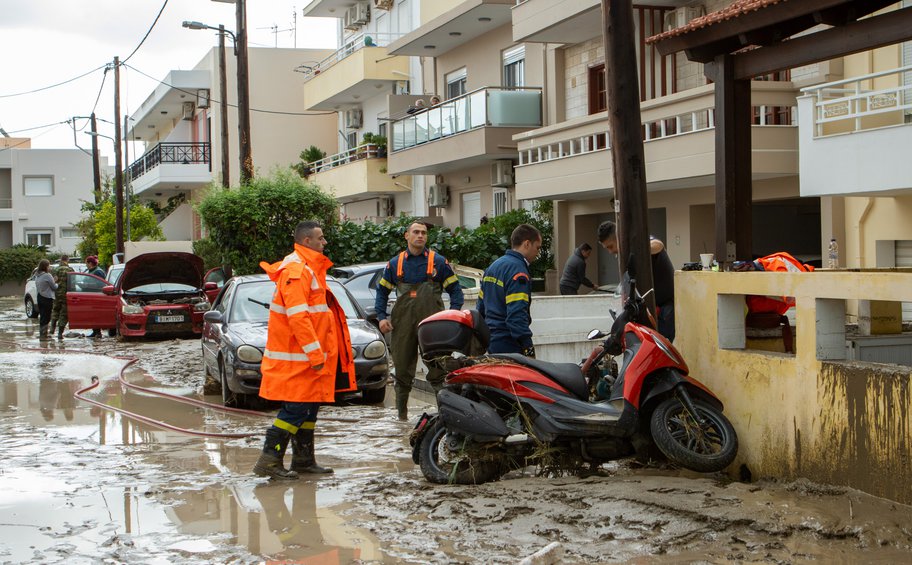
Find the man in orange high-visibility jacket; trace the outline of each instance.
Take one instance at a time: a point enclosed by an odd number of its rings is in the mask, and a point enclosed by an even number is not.
[[[332,469],[319,466],[314,457],[314,429],[320,404],[334,402],[336,391],[356,390],[355,370],[351,343],[345,314],[326,284],[326,272],[333,264],[322,252],[326,243],[320,223],[309,221],[297,224],[294,251],[276,264],[259,264],[277,284],[270,308],[267,342],[261,365],[262,379],[259,392],[261,397],[283,402],[274,423],[267,431],[263,451],[254,468],[254,474],[279,479],[295,479],[302,473],[331,473]],[[284,469],[283,458],[290,440],[292,447],[292,461],[290,469]]]

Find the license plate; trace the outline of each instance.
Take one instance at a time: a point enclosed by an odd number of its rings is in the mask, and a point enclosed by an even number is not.
[[[178,323],[184,321],[184,317],[179,315],[174,316],[157,316],[155,320],[159,323]]]

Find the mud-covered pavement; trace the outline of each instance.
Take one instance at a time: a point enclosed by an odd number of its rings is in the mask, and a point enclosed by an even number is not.
[[[116,377],[124,362],[105,355],[134,355],[140,359],[126,374],[130,381],[178,394],[200,395],[203,381],[198,341],[192,339],[121,343],[111,338],[92,340],[76,337],[50,342],[50,348],[66,350],[41,353],[11,347],[8,342],[38,348],[37,323],[25,318],[17,298],[3,298],[0,309],[0,562],[135,563],[204,563],[273,561],[328,564],[360,562],[449,563],[514,563],[557,540],[567,563],[639,562],[646,563],[734,562],[909,562],[912,558],[912,508],[846,489],[805,483],[739,483],[722,476],[699,476],[669,469],[637,468],[626,463],[603,468],[598,476],[543,478],[515,473],[505,480],[475,487],[438,486],[427,483],[412,463],[406,439],[411,426],[397,422],[390,407],[350,404],[321,408],[317,445],[318,460],[335,468],[334,476],[277,485],[251,475],[269,417],[228,415],[122,389]],[[192,437],[138,423],[72,398],[72,392],[88,385],[94,374],[103,384],[87,396],[184,428],[214,432],[251,433],[252,437],[230,440]],[[430,399],[426,396],[414,399],[411,411],[417,415]]]

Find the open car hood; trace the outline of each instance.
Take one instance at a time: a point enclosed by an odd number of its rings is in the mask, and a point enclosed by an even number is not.
[[[203,259],[191,253],[179,252],[156,252],[142,254],[130,260],[125,264],[123,273],[119,280],[121,289],[128,290],[147,284],[160,283],[176,283],[188,285],[198,288],[202,288],[203,270]]]

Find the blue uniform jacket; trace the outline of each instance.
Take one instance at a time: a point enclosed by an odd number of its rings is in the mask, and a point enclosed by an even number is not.
[[[394,256],[388,263],[378,284],[375,300],[375,308],[378,320],[383,320],[388,317],[387,308],[387,303],[390,292],[395,289],[398,283],[417,284],[428,280],[427,268],[429,251],[425,249],[421,255],[414,255],[406,249],[406,257],[402,270],[401,282],[397,276],[398,269],[399,255]],[[456,310],[462,309],[464,301],[463,293],[458,279],[448,262],[443,256],[435,252],[432,274],[432,280],[440,283],[450,298],[450,308]]]
[[[532,339],[530,310],[531,298],[531,277],[526,259],[518,251],[508,250],[504,255],[491,264],[485,272],[481,285],[477,309],[483,316],[490,330],[491,336],[489,352],[496,353],[519,353],[533,345]]]

